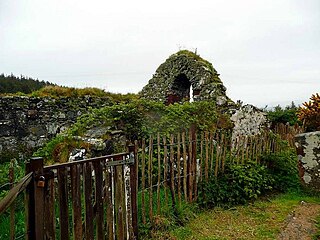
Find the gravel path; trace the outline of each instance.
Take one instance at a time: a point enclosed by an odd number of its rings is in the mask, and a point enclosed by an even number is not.
[[[320,204],[315,204],[307,203],[302,201],[300,205],[287,217],[286,224],[279,235],[277,239],[280,240],[312,240],[312,236],[317,232],[317,228],[315,226],[316,222],[314,218],[320,214]]]

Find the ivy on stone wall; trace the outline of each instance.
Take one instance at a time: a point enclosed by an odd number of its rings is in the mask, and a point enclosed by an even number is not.
[[[144,100],[138,100],[128,103],[124,103],[92,110],[88,113],[81,116],[73,126],[65,132],[59,135],[38,151],[36,155],[45,157],[46,159],[51,160],[58,156],[64,156],[63,161],[67,160],[66,153],[58,155],[58,151],[69,149],[69,154],[73,145],[80,145],[93,139],[101,139],[104,143],[112,138],[115,146],[115,151],[119,150],[124,141],[131,141],[145,137],[160,132],[169,134],[187,129],[194,124],[201,130],[212,130],[218,127],[219,122],[223,119],[224,127],[228,128],[232,125],[228,117],[218,111],[214,103],[207,101],[179,104],[174,104],[167,106],[163,103]],[[76,137],[77,143],[73,142]]]

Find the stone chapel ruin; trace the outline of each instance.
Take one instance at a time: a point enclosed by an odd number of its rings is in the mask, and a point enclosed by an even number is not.
[[[198,55],[187,50],[182,50],[177,53],[172,55],[163,63],[159,66],[152,78],[140,93],[141,97],[146,99],[164,102],[164,103],[169,104],[177,102],[180,103],[186,101],[191,101],[210,100],[214,101],[219,105],[224,105],[230,103],[234,103],[226,96],[226,89],[219,77],[219,75],[210,62],[203,59]]]

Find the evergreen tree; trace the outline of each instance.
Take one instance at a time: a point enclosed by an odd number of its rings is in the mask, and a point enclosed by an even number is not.
[[[9,93],[15,93],[19,92],[27,94],[40,89],[46,86],[52,85],[56,85],[46,81],[48,82],[42,81],[37,80],[39,79],[32,79],[32,78],[21,75],[18,77],[14,76],[11,72],[11,74],[6,76],[3,72],[1,75],[0,73],[0,94]]]

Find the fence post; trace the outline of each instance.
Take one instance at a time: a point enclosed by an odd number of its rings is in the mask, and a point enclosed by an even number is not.
[[[10,209],[10,240],[14,240],[15,238],[15,205],[15,201],[14,201],[11,206]],[[14,186],[14,169],[15,159],[12,159],[10,163],[9,174],[9,181],[11,185],[10,184],[10,188],[11,190]]]
[[[27,189],[26,204],[27,202],[27,227],[27,240],[38,240],[43,239],[44,214],[44,187],[37,187],[37,182],[41,174],[43,174],[43,157],[35,157],[37,158],[32,158],[27,162],[26,167],[26,173],[33,173],[32,179]]]
[[[134,158],[134,164],[130,165],[130,184],[131,190],[132,218],[132,224],[134,236],[134,239],[138,239],[138,226],[137,197],[138,178],[137,175],[138,163],[137,158],[138,148],[137,144],[133,145],[129,145],[128,148],[130,156]]]

